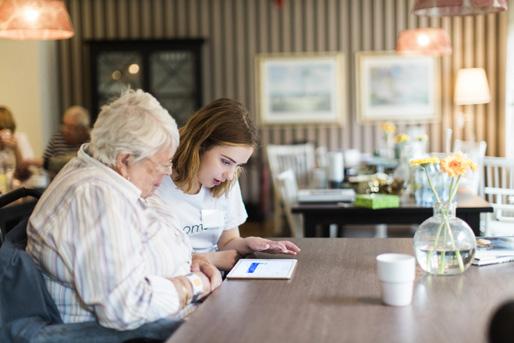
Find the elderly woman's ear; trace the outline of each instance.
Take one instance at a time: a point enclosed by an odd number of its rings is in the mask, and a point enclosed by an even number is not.
[[[129,178],[128,168],[131,155],[128,153],[121,153],[117,155],[116,160],[115,170],[123,177],[127,179]]]

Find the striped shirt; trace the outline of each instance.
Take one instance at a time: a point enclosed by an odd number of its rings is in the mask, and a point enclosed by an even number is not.
[[[54,300],[65,323],[97,320],[101,325],[121,330],[131,329],[152,321],[172,315],[178,311],[180,300],[176,289],[168,278],[189,273],[191,264],[191,246],[188,237],[178,229],[167,205],[155,198],[146,200],[140,197],[141,191],[113,170],[88,155],[86,143],[75,157],[52,182],[39,201],[29,221],[27,250],[41,267],[48,289]]]
[[[49,159],[53,157],[60,156],[75,155],[80,148],[81,144],[70,145],[66,142],[62,133],[59,131],[53,135],[50,140],[43,154],[43,159],[45,168],[48,169]]]

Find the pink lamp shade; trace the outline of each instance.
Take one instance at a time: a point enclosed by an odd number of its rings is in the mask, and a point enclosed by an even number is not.
[[[460,16],[484,14],[498,12],[507,10],[507,0],[416,0],[413,10],[412,9],[413,14],[421,16]]]
[[[447,33],[444,29],[436,28],[421,28],[419,29],[414,29],[401,31],[397,41],[396,52],[403,54],[441,55],[452,54],[452,49],[449,37]]]
[[[66,39],[72,37],[74,33],[70,18],[63,1],[55,0],[4,0],[0,5],[0,38],[19,40],[49,40]]]

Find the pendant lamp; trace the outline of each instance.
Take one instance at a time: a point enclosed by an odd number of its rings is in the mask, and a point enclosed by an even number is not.
[[[63,1],[55,0],[4,0],[0,4],[0,38],[19,40],[54,40],[71,38],[74,34],[73,27],[70,18]]]
[[[507,10],[507,0],[416,0],[415,4],[412,11],[414,15],[425,16],[460,16],[484,14],[498,12]]]
[[[411,54],[434,55],[438,56],[450,54],[452,53],[452,49],[449,37],[447,33],[444,29],[436,28],[422,28],[418,29],[413,29],[401,31],[397,40],[396,51],[401,54]]]

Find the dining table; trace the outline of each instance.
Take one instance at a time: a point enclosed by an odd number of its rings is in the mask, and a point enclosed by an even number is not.
[[[514,262],[479,267],[471,266],[464,273],[451,276],[437,276],[426,273],[417,264],[413,289],[413,298],[411,304],[399,307],[383,305],[381,298],[381,289],[376,270],[376,257],[383,253],[414,254],[412,238],[304,238],[293,240],[302,250],[295,257],[265,254],[256,254],[260,258],[297,258],[296,270],[290,280],[255,279],[251,280],[226,279],[185,321],[166,342],[171,343],[194,342],[224,343],[343,342],[375,343],[450,342],[486,343],[491,318],[501,304],[514,298]]]
[[[296,203],[291,206],[291,212],[302,215],[303,221],[304,237],[328,236],[327,226],[331,224],[336,224],[341,226],[353,224],[357,225],[404,224],[420,224],[433,215],[433,208],[429,206],[418,205],[413,197],[402,197],[398,207],[389,208],[373,209],[362,207],[358,207],[349,202]],[[476,236],[480,236],[480,216],[484,213],[492,213],[494,209],[486,200],[479,196],[470,192],[462,191],[458,191],[456,198],[457,206],[456,215],[468,223]]]

